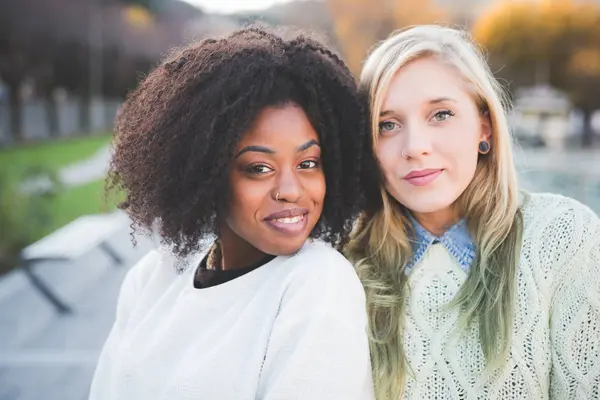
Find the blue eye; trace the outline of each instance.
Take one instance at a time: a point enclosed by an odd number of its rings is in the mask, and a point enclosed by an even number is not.
[[[379,132],[382,133],[389,132],[394,130],[400,127],[399,124],[396,123],[392,121],[384,121],[379,123]]]
[[[437,122],[441,122],[446,120],[455,115],[452,111],[448,110],[444,110],[437,112],[434,116],[434,117]]]

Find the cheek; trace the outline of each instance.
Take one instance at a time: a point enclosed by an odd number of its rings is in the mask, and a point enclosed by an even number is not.
[[[233,222],[241,220],[247,220],[252,218],[261,207],[265,197],[265,189],[268,195],[268,188],[264,188],[260,182],[254,181],[247,179],[240,179],[232,178],[230,181],[230,185],[228,211],[228,218],[229,222]]]
[[[447,176],[450,180],[451,185],[455,187],[455,190],[462,191],[467,187],[473,178],[477,166],[478,154],[478,144],[463,140],[457,140],[452,142],[449,141],[438,149],[438,154],[440,154],[444,162],[444,167],[446,168]]]
[[[323,172],[321,172],[312,177],[305,178],[303,183],[306,193],[313,203],[319,207],[322,207],[326,193],[326,180]]]
[[[377,159],[386,179],[389,180],[395,173],[398,169],[398,163],[402,162],[400,155],[399,144],[392,140],[379,140],[375,147],[375,154]]]
[[[461,174],[465,173],[470,174],[475,169],[478,156],[478,149],[479,141],[473,126],[469,126],[461,129],[453,134],[444,135],[438,143],[437,150],[440,154],[444,154],[446,159],[452,163],[452,168]],[[473,132],[473,134],[464,134],[467,132]]]

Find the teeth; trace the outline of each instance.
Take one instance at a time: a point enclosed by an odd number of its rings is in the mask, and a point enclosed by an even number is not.
[[[278,222],[281,223],[292,224],[297,223],[303,220],[303,216],[294,216],[296,217],[280,218],[274,220]]]

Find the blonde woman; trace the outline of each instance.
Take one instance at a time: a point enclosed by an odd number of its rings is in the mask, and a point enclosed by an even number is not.
[[[600,399],[600,220],[589,208],[571,199],[551,194],[523,194],[518,188],[502,91],[477,48],[465,32],[437,26],[420,26],[394,34],[375,49],[366,62],[361,78],[363,89],[369,93],[372,118],[372,150],[379,172],[365,181],[380,180],[381,186],[371,191],[371,205],[365,212],[346,253],[356,265],[367,292],[373,369],[378,399]]]

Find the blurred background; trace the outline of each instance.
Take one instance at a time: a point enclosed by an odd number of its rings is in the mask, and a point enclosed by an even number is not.
[[[129,220],[102,200],[103,182],[111,155],[108,149],[114,117],[124,97],[171,47],[206,36],[225,34],[257,19],[272,24],[290,24],[324,34],[357,75],[370,48],[395,30],[410,25],[437,22],[468,28],[487,53],[493,70],[508,90],[515,107],[509,116],[518,145],[517,158],[522,186],[531,190],[555,192],[574,197],[600,213],[600,0],[528,0],[516,1],[484,0],[35,0],[0,0],[0,400],[85,400],[98,354],[112,323],[119,286],[128,268],[157,243],[142,236],[134,248],[129,237]]]

